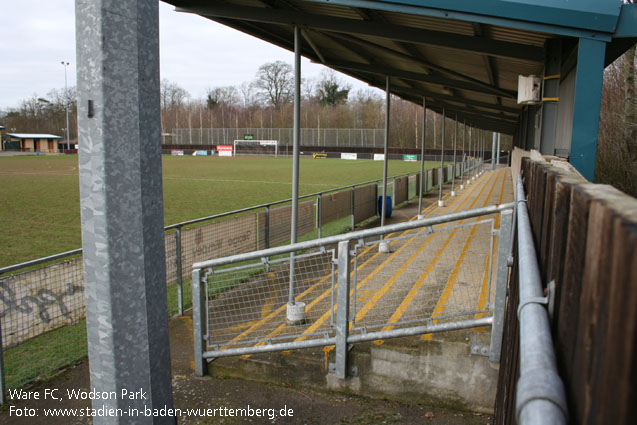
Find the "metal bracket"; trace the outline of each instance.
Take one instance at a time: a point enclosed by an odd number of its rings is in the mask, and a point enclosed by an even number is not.
[[[347,369],[347,376],[350,377],[356,377],[359,375],[359,371],[357,366],[353,365],[349,365]],[[328,372],[331,373],[335,373],[336,367],[336,366],[335,362],[330,362],[328,365]]]
[[[476,355],[488,357],[489,355],[489,347],[488,345],[476,344],[471,344],[470,349],[470,354],[472,355]]]
[[[549,318],[552,322],[554,312],[555,298],[556,287],[554,279],[548,283],[547,288],[547,295],[544,297],[533,297],[521,300],[517,310],[518,319],[521,311],[527,304],[537,304],[546,305],[549,316]]]
[[[514,265],[515,259],[513,255],[509,255],[507,258],[507,267],[513,267]]]

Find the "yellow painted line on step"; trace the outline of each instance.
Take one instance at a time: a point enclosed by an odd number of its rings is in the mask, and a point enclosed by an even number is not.
[[[282,313],[286,307],[286,303],[274,311],[255,323],[246,330],[229,341],[228,344],[236,342],[245,337],[266,323],[270,322],[273,318]],[[462,196],[458,196],[448,205],[444,207],[438,207],[436,202],[433,203],[422,212],[429,210],[425,216],[426,218],[438,209],[442,210],[450,208]],[[313,290],[332,276],[332,272],[319,281],[314,285],[306,290],[295,299],[299,300],[302,299]],[[326,297],[332,293],[331,289],[328,289],[311,302],[306,307],[306,312],[310,310],[317,304]],[[287,323],[284,322],[266,336],[266,340],[274,337],[278,335],[287,327]],[[376,254],[357,267],[357,271],[361,270],[381,253]],[[330,310],[327,310],[325,314],[318,320],[320,320],[325,316],[327,316],[319,325],[323,323],[330,314]],[[370,245],[361,252],[361,255],[366,253],[374,246]],[[443,198],[444,201],[449,198],[451,194],[447,193]],[[256,346],[265,345],[265,340],[254,345]],[[406,234],[410,231],[408,230],[401,233],[401,236]],[[411,217],[409,221],[415,220],[418,217]],[[241,358],[249,358],[251,355],[245,355]],[[470,194],[478,184],[467,193]],[[227,345],[220,348],[223,349],[229,348]],[[308,328],[304,333],[311,333]],[[353,276],[353,270],[349,276]]]
[[[396,323],[402,316],[412,302],[424,283],[426,282],[428,276],[434,269],[443,253],[455,235],[458,229],[454,229],[450,235],[434,256],[432,260],[423,273],[418,278],[416,282],[412,287],[399,306],[389,319],[388,323]],[[390,325],[382,328],[382,331],[387,331],[392,329],[395,327]],[[373,342],[378,344],[383,342],[381,339]]]
[[[324,292],[306,306],[306,312],[312,310],[319,302],[332,293],[331,289]],[[270,339],[280,334],[288,325],[284,322],[267,335],[265,339]],[[362,270],[369,263],[381,254],[377,252],[356,268],[357,272]],[[332,310],[327,310],[321,318],[317,319],[321,322],[314,329],[318,328],[329,316]],[[428,208],[434,207],[424,216],[426,217],[433,213],[437,207],[437,204],[431,204]],[[375,245],[369,245],[360,253],[363,255],[368,252]],[[262,341],[254,345],[257,346],[265,345],[266,341]],[[406,234],[410,231],[408,230],[401,233],[400,237]],[[313,332],[308,329],[303,333],[305,334]],[[245,355],[241,358],[249,358],[251,355]],[[350,277],[354,276],[354,271],[351,271]],[[418,217],[413,217],[408,220],[412,221]],[[450,207],[458,198],[457,198],[448,206]],[[301,340],[306,339],[300,336]],[[390,260],[388,259],[384,264],[385,264]],[[336,284],[335,289],[338,288]],[[393,240],[390,245],[394,242]]]
[[[452,274],[448,280],[432,314],[432,318],[442,315],[448,299],[455,284],[456,276],[461,265],[465,256],[461,256],[454,267],[455,275],[452,271]],[[495,177],[496,182],[492,185],[484,203],[486,204],[491,196],[496,185],[497,180],[503,173],[497,171],[490,175],[489,179],[481,191],[482,192],[487,186],[492,177]],[[463,248],[463,252],[467,249],[476,232],[476,226],[474,226],[472,232]],[[422,340],[432,340],[432,334],[426,334],[422,336]],[[474,201],[475,204],[481,195],[481,192]],[[435,324],[439,321],[434,319],[433,323]]]
[[[271,313],[264,317],[260,320],[253,324],[250,328],[238,335],[228,342],[228,344],[236,342],[245,337],[266,323],[270,322],[273,318],[282,313],[286,307],[286,303]],[[296,300],[301,300],[308,294],[319,286],[327,281],[333,275],[330,273],[315,284],[297,296]],[[316,299],[306,307],[306,311],[310,309],[327,295],[331,294],[331,288],[319,296],[318,302]],[[265,338],[271,338],[279,334],[282,329],[287,325],[284,323]],[[377,257],[380,253],[377,253],[357,268],[359,271],[369,263],[373,259]],[[433,213],[438,207],[436,203],[434,203],[427,208],[434,208],[425,215],[426,217]],[[362,255],[368,252],[374,245],[370,245],[361,252]],[[459,198],[457,198],[448,206],[450,206]],[[224,346],[220,349],[225,349],[229,347]],[[404,231],[401,235],[405,234],[409,231]],[[412,217],[410,221],[415,219],[417,217]],[[258,345],[262,345],[265,343],[260,343]],[[446,197],[450,196],[448,193]]]
[[[437,252],[425,271],[420,275],[413,287],[412,287],[399,306],[389,319],[388,323],[396,323],[402,316],[411,303],[431,272],[435,267],[444,251],[459,229],[455,228],[447,238],[442,247]],[[451,276],[455,283],[456,276],[460,267],[466,256],[472,238],[475,233],[476,227],[474,226],[471,234],[464,246],[461,255],[452,272]],[[471,204],[470,208],[473,207],[487,186],[486,183],[478,195]],[[392,330],[395,327],[390,325],[383,328],[382,331]],[[382,339],[377,341],[373,342],[378,345],[383,343]],[[458,223],[460,224],[465,220],[462,220]]]
[[[419,235],[416,235],[408,240],[400,249],[391,255],[369,275],[356,286],[357,291],[380,272],[380,271],[410,244]],[[330,316],[337,306],[335,302],[334,309],[328,310],[305,331],[304,330],[303,335],[311,334],[323,324]],[[466,199],[462,201],[462,203],[456,207],[456,211],[460,209],[463,204],[471,198],[468,196],[480,186],[476,184],[467,194]],[[471,204],[470,209],[475,204],[487,185],[484,185],[475,199]],[[297,341],[302,341],[306,339],[306,336],[301,336],[294,340]],[[450,208],[452,204],[456,202],[461,197],[457,197],[447,208]],[[350,292],[350,298],[353,293],[353,288]],[[374,257],[380,254],[377,252]],[[430,213],[434,211],[433,209]]]

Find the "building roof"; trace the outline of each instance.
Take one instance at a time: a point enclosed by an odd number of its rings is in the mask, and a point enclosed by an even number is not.
[[[62,139],[62,137],[60,136],[53,135],[49,134],[27,133],[7,133],[7,136],[20,139]]]
[[[575,46],[579,37],[607,41],[606,60],[607,65],[634,43],[637,5],[622,5],[621,0],[582,0],[574,3],[564,0],[460,0],[453,2],[446,0],[229,0],[222,2],[206,0],[166,0],[182,12],[194,13],[293,51],[293,26],[301,27],[303,40],[301,50],[303,56],[366,82],[372,86],[385,89],[385,76],[391,77],[390,92],[416,104],[426,99],[427,108],[439,112],[444,108],[447,114],[482,128],[512,134],[518,126],[523,105],[517,104],[518,75],[542,75],[546,54],[545,43],[552,38],[562,38],[565,48]]]

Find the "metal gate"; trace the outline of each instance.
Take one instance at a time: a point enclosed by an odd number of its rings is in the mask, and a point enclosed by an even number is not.
[[[336,375],[343,378],[346,373],[347,346],[352,343],[492,325],[490,356],[496,362],[499,358],[502,318],[508,273],[506,259],[510,248],[513,202],[335,236],[197,263],[193,265],[193,323],[195,354],[195,373],[203,375],[206,360],[220,357],[333,345],[336,350]],[[380,239],[389,244],[390,253],[379,252]],[[496,214],[500,215],[500,229],[494,228]],[[493,276],[498,276],[496,285],[491,284]]]

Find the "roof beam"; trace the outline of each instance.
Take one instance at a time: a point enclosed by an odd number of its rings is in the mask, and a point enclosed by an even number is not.
[[[332,17],[324,15],[312,14],[280,9],[234,6],[212,2],[205,5],[193,7],[177,7],[177,11],[221,18],[236,19],[276,24],[293,25],[350,34],[358,34],[414,43],[434,45],[496,56],[540,62],[544,60],[544,51],[541,47],[489,39],[484,39],[447,32],[428,30],[385,23],[369,22],[362,20]]]
[[[489,80],[492,85],[497,85],[497,76],[495,70],[495,65],[491,57],[487,55],[482,56]],[[475,36],[480,37],[485,36],[485,30],[483,27],[483,25],[477,22],[472,23]],[[501,104],[501,99],[497,95],[495,101],[499,104]]]
[[[379,50],[393,56],[421,66],[426,66],[431,69],[437,70],[441,73],[447,74],[453,77],[456,77],[473,84],[476,86],[485,88],[492,94],[498,94],[504,97],[513,98],[517,98],[517,92],[505,90],[461,73],[430,63],[423,62],[421,59],[413,57],[397,51],[350,35],[333,33],[334,37],[338,38],[345,41],[355,43],[366,48]],[[437,75],[443,78],[447,78],[439,74]]]
[[[336,68],[358,71],[375,74],[386,75],[443,86],[464,90],[493,95],[501,94],[494,89],[491,89],[461,80],[453,80],[440,75],[427,75],[423,73],[405,71],[375,63],[368,65],[354,62],[342,61],[329,61],[326,65]],[[515,96],[507,93],[506,97],[515,98]]]
[[[416,90],[419,95],[435,99],[450,101],[451,102],[474,106],[495,111],[500,111],[505,113],[514,114],[516,120],[521,110],[519,109],[475,100],[463,97],[453,96],[441,93],[438,93],[422,89],[415,87],[414,90]]]

